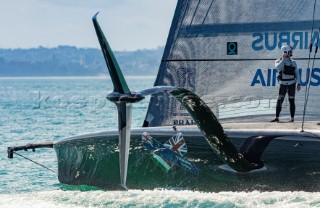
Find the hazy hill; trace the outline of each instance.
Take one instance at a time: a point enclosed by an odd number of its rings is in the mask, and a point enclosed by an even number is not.
[[[91,48],[78,48],[70,46],[60,46],[56,48],[46,48],[42,47],[29,49],[0,49],[0,76],[96,76],[108,74],[104,59],[100,50]],[[114,52],[119,64],[125,75],[156,75],[159,67],[163,51],[164,48],[160,47],[152,50],[122,51],[118,51]]]

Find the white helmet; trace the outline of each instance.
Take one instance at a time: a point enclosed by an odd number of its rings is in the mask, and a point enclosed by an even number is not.
[[[289,55],[290,56],[292,56],[292,50],[293,50],[292,46],[288,45],[283,45],[281,48],[282,53],[285,53]]]

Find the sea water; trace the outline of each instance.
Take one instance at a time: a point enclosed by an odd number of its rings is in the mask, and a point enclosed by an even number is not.
[[[78,78],[0,78],[0,142],[1,146],[0,157],[0,207],[181,207],[312,207],[320,207],[320,192],[281,192],[277,191],[267,192],[252,191],[248,192],[201,192],[189,190],[168,190],[164,189],[146,190],[112,191],[107,191],[88,186],[73,186],[59,183],[57,176],[57,162],[56,155],[53,149],[39,149],[35,151],[19,152],[24,156],[44,165],[55,173],[16,155],[11,159],[7,159],[7,147],[35,143],[55,141],[80,134],[108,130],[117,128],[117,112],[115,106],[105,99],[107,93],[113,90],[110,78],[92,78],[88,77]],[[152,86],[156,77],[129,77],[127,80],[131,91],[138,91]],[[141,127],[148,105],[148,98],[140,103],[133,105],[133,127]]]

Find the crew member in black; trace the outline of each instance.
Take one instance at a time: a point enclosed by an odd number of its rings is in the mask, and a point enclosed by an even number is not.
[[[281,47],[282,54],[282,58],[275,60],[275,65],[278,71],[279,76],[278,77],[280,85],[278,98],[276,108],[276,118],[270,122],[279,122],[279,118],[282,107],[282,104],[285,98],[286,93],[288,92],[290,107],[290,112],[291,118],[290,122],[294,122],[295,108],[295,89],[296,87],[298,92],[300,89],[300,77],[298,71],[297,65],[295,61],[291,59],[292,55],[292,48],[290,45],[286,45]]]

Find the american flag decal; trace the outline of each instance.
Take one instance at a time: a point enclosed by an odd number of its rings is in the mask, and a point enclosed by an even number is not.
[[[169,139],[164,145],[166,147],[179,154],[180,155],[185,155],[187,152],[187,146],[183,137],[183,134],[180,132],[174,136]]]

